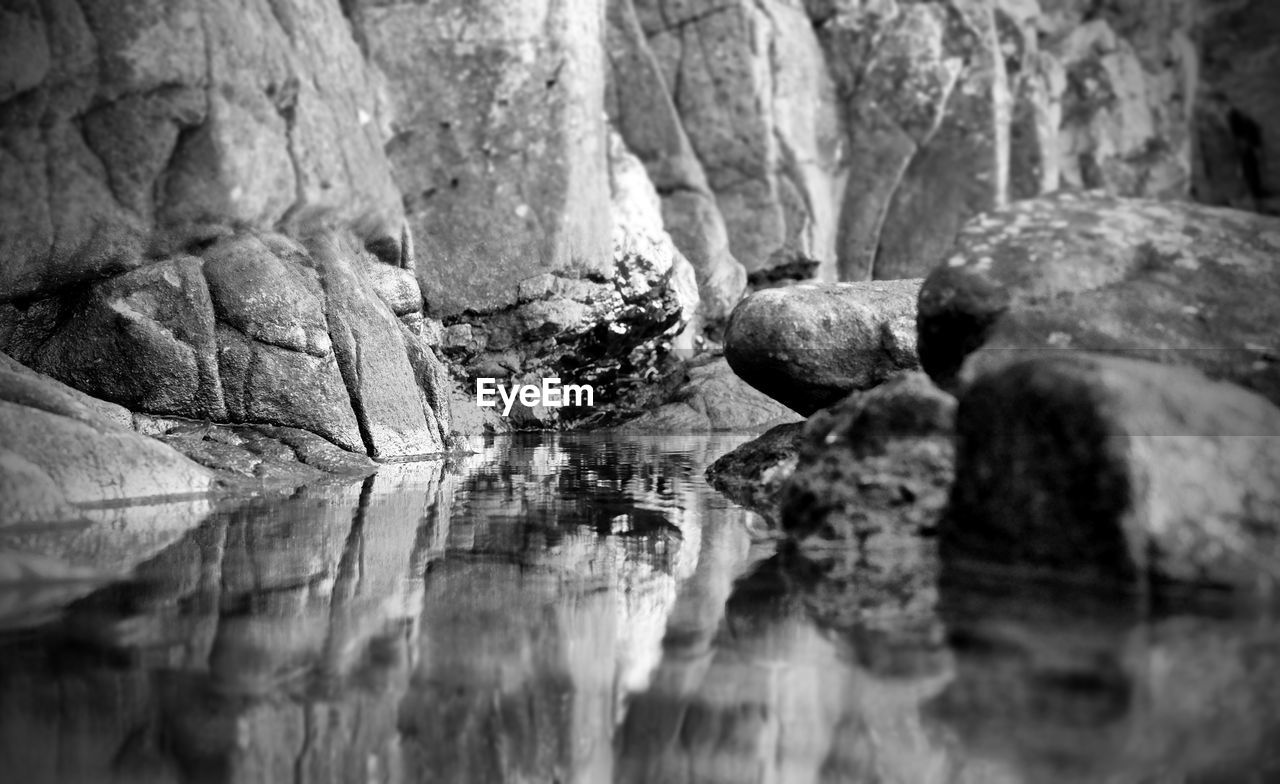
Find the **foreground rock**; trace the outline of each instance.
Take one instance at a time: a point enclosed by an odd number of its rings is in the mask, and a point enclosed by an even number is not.
[[[122,408],[93,399],[52,379],[27,370],[0,353],[0,495],[5,499],[0,508],[0,524],[64,521],[82,518],[77,505],[207,493],[216,487],[217,475],[163,444],[127,429],[130,414]]]
[[[742,431],[757,430],[795,422],[799,419],[793,411],[753,389],[736,376],[723,358],[709,358],[690,366],[688,380],[677,389],[669,402],[626,423],[621,429],[628,432],[701,432],[727,430]]]
[[[919,299],[919,351],[922,367],[943,387],[959,386],[986,368],[1020,357],[1026,349],[1065,349],[1119,352],[1165,363],[1196,367],[1214,378],[1230,380],[1280,402],[1280,277],[1280,219],[1188,204],[1088,196],[1063,196],[1020,203],[971,222],[959,240],[954,255],[925,280]],[[984,355],[965,368],[967,357],[980,347]]]
[[[736,503],[760,514],[772,522],[777,523],[780,493],[796,469],[806,426],[804,421],[779,425],[717,459],[706,471],[705,476],[710,485]]]
[[[401,236],[391,237],[382,225],[326,228],[318,222],[308,249],[283,234],[210,227],[156,239],[157,259],[137,259],[144,266],[95,282],[81,291],[56,293],[21,305],[0,306],[0,345],[22,363],[84,391],[146,415],[172,416],[223,423],[262,423],[310,431],[347,450],[384,458],[442,452],[449,415],[435,394],[444,383],[443,369],[423,331],[422,303]],[[389,245],[388,262],[367,249]]]
[[[903,280],[839,284],[805,284],[757,292],[740,303],[731,317],[726,335],[725,355],[734,371],[752,386],[806,416],[840,400],[853,391],[873,387],[898,372],[917,368],[915,313],[920,280]]]
[[[1098,586],[1115,586],[1142,593],[1170,584],[1226,590],[1248,598],[1274,596],[1280,581],[1280,411],[1261,397],[1231,384],[1210,381],[1198,372],[1137,360],[1073,353],[1014,362],[979,378],[963,396],[957,417],[956,475],[948,513],[940,528],[942,557],[949,568],[1047,577]]]

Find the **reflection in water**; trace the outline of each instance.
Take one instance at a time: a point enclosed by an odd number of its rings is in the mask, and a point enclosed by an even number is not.
[[[20,611],[33,591],[0,589],[0,609],[14,608],[0,634],[0,768],[11,781],[177,781],[712,782],[1267,782],[1280,774],[1280,626],[1267,619],[1172,618],[1143,624],[1115,613],[1060,611],[946,588],[933,611],[917,602],[877,609],[871,626],[833,605],[867,604],[854,579],[839,587],[750,535],[758,522],[706,488],[702,468],[743,439],[736,437],[649,438],[564,435],[502,441],[457,463],[395,464],[361,483],[311,486],[286,497],[253,498],[209,514],[187,531],[153,507],[92,532],[0,532],[0,546],[31,552],[132,552],[130,542],[148,542],[128,579],[104,585],[76,578],[58,606],[42,595],[37,613]]]

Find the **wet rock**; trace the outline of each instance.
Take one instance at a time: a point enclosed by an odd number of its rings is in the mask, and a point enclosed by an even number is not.
[[[386,93],[395,118],[387,150],[423,263],[417,270],[431,313],[447,319],[469,310],[490,311],[515,304],[519,282],[542,271],[577,278],[610,275],[607,173],[605,168],[602,67],[603,16],[598,0],[556,0],[527,7],[516,15],[502,2],[461,0],[425,5],[363,0],[345,5],[373,63],[386,75]]]
[[[612,125],[621,133],[628,149],[641,159],[655,188],[662,194],[661,217],[677,248],[687,257],[695,270],[701,302],[701,318],[705,324],[718,324],[725,320],[744,290],[746,272],[729,251],[729,235],[701,164],[694,153],[671,98],[665,78],[637,20],[631,0],[610,0],[607,5],[607,53],[610,66],[607,105]]]
[[[736,307],[726,334],[725,355],[734,371],[749,384],[805,416],[844,397],[852,391],[875,386],[901,370],[916,368],[915,317],[919,280],[843,284],[805,284],[756,292]]]
[[[957,416],[956,477],[947,515],[940,528],[942,556],[951,569],[1049,578],[1143,593],[1174,587],[1207,588],[1246,600],[1273,597],[1280,577],[1280,485],[1280,410],[1261,397],[1229,383],[1213,382],[1197,371],[1138,360],[1080,353],[1057,353],[1011,363],[978,378],[963,396]]]
[[[620,429],[625,432],[688,433],[723,430],[743,431],[758,430],[800,419],[793,411],[752,388],[735,375],[725,359],[709,357],[689,367],[688,380],[675,391],[669,402],[654,410],[648,411],[622,425]]]
[[[1280,295],[1280,220],[1246,213],[1184,204],[1090,196],[1064,196],[1028,201],[973,221],[959,239],[954,253],[928,277],[920,293],[919,352],[922,366],[942,387],[958,387],[984,370],[1036,349],[1118,352],[1166,363],[1196,367],[1213,377],[1243,385],[1280,402],[1280,321],[1274,303]]]
[[[378,464],[362,454],[352,453],[313,433],[296,428],[264,425],[250,426],[217,425],[170,418],[141,417],[135,420],[135,428],[171,446],[197,463],[219,472],[231,485],[248,478],[276,485],[295,486],[333,477],[359,477],[374,473]]]
[[[711,486],[738,504],[758,513],[770,520],[777,522],[780,492],[796,468],[805,427],[804,422],[793,422],[775,426],[759,436],[717,459],[706,471],[705,478]]]
[[[806,549],[854,552],[865,558],[864,550],[883,547],[887,551],[918,551],[929,548],[921,540],[931,536],[945,503],[953,472],[952,438],[956,400],[933,385],[921,372],[906,373],[868,392],[854,393],[842,402],[810,417],[801,440],[796,469],[781,492],[782,527]]]
[[[96,402],[50,378],[24,369],[4,356],[0,366],[0,478],[6,500],[0,519],[4,524],[67,521],[81,518],[77,505],[169,495],[207,493],[215,487],[215,475],[166,446],[121,426],[118,408]]]

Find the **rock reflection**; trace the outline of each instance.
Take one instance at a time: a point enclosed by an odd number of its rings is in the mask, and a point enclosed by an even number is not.
[[[1028,784],[1105,781],[1262,782],[1280,777],[1280,626],[1271,618],[1167,617],[1143,620],[1119,608],[985,594],[951,585],[898,597],[858,563],[831,572],[752,536],[758,519],[705,488],[700,471],[733,440],[566,437],[500,441],[456,463],[392,464],[362,483],[313,486],[284,497],[249,498],[186,526],[156,518],[157,549],[122,582],[79,590],[53,621],[0,633],[0,772],[14,781],[272,782],[279,781],[619,782],[901,782],[915,784]]]

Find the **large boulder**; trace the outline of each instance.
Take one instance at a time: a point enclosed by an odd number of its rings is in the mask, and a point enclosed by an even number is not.
[[[6,501],[0,509],[0,524],[71,521],[83,517],[77,506],[168,496],[208,493],[216,487],[218,476],[167,446],[129,429],[130,418],[126,410],[98,400],[26,368],[0,353],[0,492]]]
[[[1081,350],[1124,353],[1161,362],[1197,367],[1212,377],[1234,381],[1280,402],[1280,309],[1280,220],[1236,211],[1185,204],[1093,196],[1066,195],[1017,203],[1006,210],[974,219],[959,239],[952,255],[927,278],[919,295],[919,351],[922,367],[943,387],[957,387],[991,366],[1019,357],[1028,349]]]
[[[1013,362],[979,377],[962,397],[956,421],[956,474],[947,515],[940,529],[942,557],[951,570],[1044,577],[1147,594],[1171,585],[1208,588],[1252,599],[1274,597],[1280,577],[1280,408],[1233,384],[1211,381],[1197,371],[1138,360],[1081,353],[1052,352],[1045,356]]]
[[[805,284],[759,291],[742,301],[733,313],[726,333],[725,356],[736,373],[751,385],[805,416],[840,400],[853,391],[873,387],[899,371],[917,368],[915,317],[919,280],[904,280],[834,284]]]

